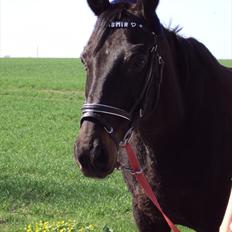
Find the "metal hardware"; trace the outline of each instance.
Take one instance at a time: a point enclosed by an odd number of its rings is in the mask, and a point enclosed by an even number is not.
[[[163,64],[164,62],[162,56],[158,55],[158,60],[159,64]]]
[[[133,133],[134,128],[132,126],[126,133],[123,139],[120,143],[120,146],[123,147],[127,144],[129,143]]]
[[[114,131],[113,127],[107,128],[108,127],[104,127],[105,131],[109,134],[112,134]]]
[[[153,53],[155,51],[156,52],[158,48],[158,45],[156,43],[152,48],[150,52]]]
[[[142,109],[141,110],[140,108],[139,115],[141,119],[144,115],[144,110]]]
[[[144,169],[140,168],[142,169],[137,170],[133,170],[133,169],[129,167],[121,166],[120,169],[123,169],[129,172],[130,172],[130,174],[134,176],[135,175],[139,175],[143,173],[144,171]]]

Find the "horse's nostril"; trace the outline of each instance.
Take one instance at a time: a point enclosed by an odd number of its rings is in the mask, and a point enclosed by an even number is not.
[[[91,149],[80,152],[78,156],[78,162],[80,167],[82,171],[94,171],[92,170],[99,171],[106,171],[104,170],[108,167],[107,166],[108,159],[103,147],[99,141],[95,141]]]
[[[86,169],[89,165],[90,162],[89,155],[85,154],[87,153],[82,153],[78,158],[78,162],[80,166],[81,169]]]
[[[99,145],[94,148],[94,153],[92,161],[92,164],[96,169],[104,171],[103,170],[106,168],[108,159],[107,158],[106,154],[102,146],[100,145]]]

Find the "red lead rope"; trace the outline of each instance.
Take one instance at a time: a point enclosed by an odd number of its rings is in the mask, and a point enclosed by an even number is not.
[[[129,163],[133,173],[134,174],[137,181],[144,190],[146,194],[149,198],[154,204],[163,216],[169,226],[173,232],[180,232],[180,231],[165,214],[162,209],[158,201],[156,196],[152,190],[152,189],[147,180],[147,179],[144,174],[141,170],[139,162],[130,144],[128,143],[124,146],[127,152],[128,156]]]

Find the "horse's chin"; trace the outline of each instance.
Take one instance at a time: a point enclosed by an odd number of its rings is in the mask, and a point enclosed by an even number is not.
[[[85,169],[80,166],[80,169],[83,175],[86,177],[98,179],[103,179],[110,175],[111,174],[112,174],[115,169],[116,168],[111,168],[107,170],[95,170]]]
[[[100,167],[93,164],[94,163],[89,162],[84,165],[81,164],[77,158],[76,161],[76,162],[80,169],[83,175],[90,178],[103,179],[112,174],[114,170],[119,168],[120,166],[120,165],[117,161],[113,160],[107,164],[100,166]]]

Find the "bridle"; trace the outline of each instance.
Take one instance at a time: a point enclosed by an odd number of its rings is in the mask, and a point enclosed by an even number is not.
[[[141,92],[136,102],[132,106],[130,111],[128,112],[123,109],[119,108],[109,105],[97,103],[85,103],[82,108],[81,126],[84,121],[90,121],[97,122],[104,128],[107,133],[111,135],[111,137],[118,146],[119,143],[124,144],[131,137],[133,130],[136,126],[139,119],[143,118],[146,111],[147,113],[148,104],[147,104],[150,92],[152,91],[156,91],[155,102],[154,106],[152,110],[154,112],[158,105],[160,94],[160,89],[163,77],[164,62],[158,51],[158,46],[157,41],[158,37],[155,32],[151,32],[153,36],[154,40],[152,48],[150,50],[149,68],[147,74],[145,83]],[[125,134],[123,140],[119,142],[114,135],[114,129],[112,125],[104,118],[104,115],[108,115],[126,120],[129,122],[129,128]],[[154,80],[154,73],[158,74],[156,79]],[[155,81],[154,85],[151,84]]]
[[[130,138],[132,137],[133,131],[137,124],[139,120],[144,117],[144,113],[146,113],[148,106],[147,102],[151,91],[156,91],[155,102],[152,112],[156,111],[159,102],[160,94],[160,90],[163,77],[164,62],[158,51],[157,35],[153,32],[151,32],[154,37],[154,42],[152,47],[150,51],[150,62],[146,80],[141,93],[138,99],[131,108],[132,109],[128,112],[123,109],[108,105],[104,104],[94,103],[87,103],[83,105],[82,111],[81,126],[84,121],[91,121],[100,123],[113,140],[115,142],[116,146],[120,145],[127,151],[128,159],[129,164],[130,168],[127,168],[130,172],[135,178],[139,184],[143,189],[146,195],[153,203],[157,208],[173,232],[180,232],[178,228],[174,224],[166,215],[160,205],[155,194],[148,181],[143,171],[140,166],[139,162],[135,153],[132,147],[129,142]],[[123,140],[118,142],[114,134],[114,129],[108,121],[104,117],[104,115],[108,115],[126,120],[129,122],[129,128],[125,134]],[[154,73],[158,74],[156,79],[154,81]],[[155,84],[153,87],[153,81]]]

